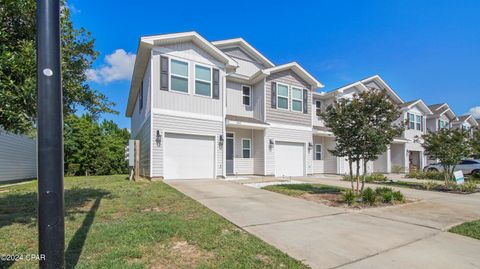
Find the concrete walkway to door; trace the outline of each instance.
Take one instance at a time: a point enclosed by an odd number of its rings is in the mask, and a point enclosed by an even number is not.
[[[448,213],[456,211],[454,221],[480,218],[480,195],[458,196],[447,195],[448,202],[441,203],[448,209],[429,213],[436,204],[430,204],[441,199],[430,196],[422,202],[380,209],[353,210],[330,207],[316,203],[242,185],[237,183],[218,180],[178,180],[165,182],[201,203],[237,225],[313,268],[480,268],[480,240],[473,239],[449,233],[444,231],[451,223],[443,219],[449,219]],[[428,218],[417,217],[423,212]],[[464,213],[461,208],[466,208]]]

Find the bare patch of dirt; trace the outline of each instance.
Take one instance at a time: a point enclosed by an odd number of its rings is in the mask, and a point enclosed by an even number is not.
[[[146,208],[141,210],[141,212],[164,212],[168,211],[168,208],[152,207],[154,208]]]
[[[155,269],[163,269],[186,268],[196,268],[202,263],[206,262],[213,258],[213,254],[207,251],[201,249],[195,245],[183,240],[177,238],[173,238],[169,244],[162,244],[156,248],[155,255],[151,263],[152,264],[150,268]]]

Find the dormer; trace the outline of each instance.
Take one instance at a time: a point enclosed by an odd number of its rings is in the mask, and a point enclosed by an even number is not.
[[[404,133],[404,138],[412,140],[419,137],[426,133],[426,118],[434,113],[432,112],[424,102],[422,99],[417,99],[412,101],[403,103],[401,107],[403,114],[401,120],[406,123],[406,130]]]
[[[434,113],[428,116],[427,117],[427,130],[431,132],[436,132],[444,128],[448,129],[452,127],[452,124],[457,118],[455,114],[451,109],[447,103],[442,103],[440,104],[435,104],[428,107]]]

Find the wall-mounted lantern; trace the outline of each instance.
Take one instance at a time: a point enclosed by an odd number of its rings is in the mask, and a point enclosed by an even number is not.
[[[156,137],[155,141],[158,147],[159,146],[161,145],[162,137],[162,136],[159,129],[158,131],[157,129],[156,133]]]
[[[220,147],[223,146],[224,142],[224,137],[225,136],[221,135],[219,137],[219,142],[218,142]]]
[[[269,146],[271,150],[274,146],[275,144],[275,143],[273,139],[269,139]]]
[[[312,142],[309,142],[308,145],[308,149],[310,152],[313,148],[313,146]]]

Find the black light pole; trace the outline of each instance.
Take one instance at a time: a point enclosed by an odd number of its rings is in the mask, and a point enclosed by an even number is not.
[[[60,55],[60,7],[59,0],[37,0],[37,98],[38,120],[37,124],[38,138],[38,218],[39,240],[39,254],[44,255],[45,259],[40,259],[40,268],[64,268],[64,200],[63,177],[63,131],[62,98]]]

